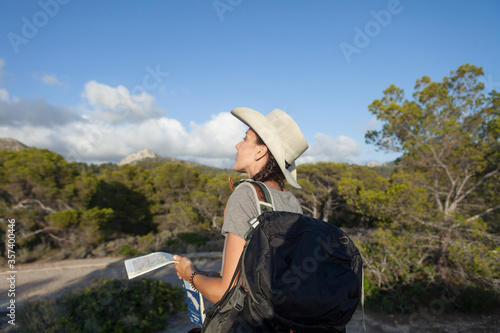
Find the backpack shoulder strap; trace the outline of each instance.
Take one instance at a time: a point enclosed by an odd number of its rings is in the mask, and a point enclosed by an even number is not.
[[[241,180],[234,184],[234,188],[239,185],[243,183],[248,183],[253,189],[255,200],[256,198],[257,210],[259,215],[264,212],[270,211],[274,211],[275,207],[273,199],[268,187],[264,183],[252,180],[253,179],[245,179]]]
[[[274,202],[270,192],[268,188],[264,183],[252,181],[250,183],[253,187],[257,196],[258,202],[258,208],[259,214],[269,211],[274,211],[275,209]]]
[[[235,187],[242,183],[246,182],[250,184],[253,191],[256,199],[257,209],[259,215],[265,212],[275,211],[275,207],[273,199],[270,191],[268,187],[264,183],[256,181],[250,179],[246,179],[240,181],[235,184],[234,183]],[[254,230],[260,223],[257,218],[258,217],[254,217],[247,222],[251,225],[245,236],[246,241]]]

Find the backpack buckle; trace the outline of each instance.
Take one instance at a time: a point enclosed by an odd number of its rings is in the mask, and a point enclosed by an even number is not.
[[[258,219],[254,217],[255,218],[253,218],[249,221],[248,222],[253,230],[254,229],[260,224],[258,223],[260,223]]]
[[[256,227],[260,224],[260,221],[256,218],[253,218],[247,222],[250,224],[250,227],[245,234],[244,237],[245,240],[248,240],[250,236],[253,232]]]
[[[234,301],[234,305],[233,307],[238,311],[242,311],[244,306],[244,304],[245,294],[240,290],[242,289],[239,289],[235,292],[237,293]]]

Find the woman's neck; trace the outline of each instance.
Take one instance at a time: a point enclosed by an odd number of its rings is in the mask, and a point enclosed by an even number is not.
[[[280,188],[279,184],[278,183],[278,182],[271,180],[267,180],[269,181],[265,181],[264,184],[271,188],[281,191],[284,191],[284,189]]]

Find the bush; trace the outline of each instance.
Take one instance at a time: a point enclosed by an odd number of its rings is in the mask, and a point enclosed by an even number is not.
[[[58,322],[67,312],[62,304],[58,300],[52,299],[41,299],[36,301],[29,301],[24,303],[22,307],[22,311],[19,311],[18,316],[19,324],[22,328],[22,331],[27,333],[50,332],[60,332],[63,328]]]
[[[124,244],[118,252],[120,255],[127,256],[137,256],[141,253],[136,249],[132,248],[130,245],[126,244],[125,246]]]
[[[406,283],[398,283],[392,284],[390,288],[379,288],[366,280],[364,285],[370,289],[370,293],[366,300],[367,307],[375,311],[387,313],[404,313],[408,314],[420,311],[424,308],[437,310],[445,312],[456,312],[468,314],[490,314],[499,313],[500,309],[500,294],[493,290],[485,290],[476,286],[464,285],[441,284],[431,283],[427,284],[422,282],[410,284]]]
[[[204,237],[197,233],[189,232],[182,232],[177,235],[177,238],[179,242],[198,246],[202,246],[206,244],[206,240]]]
[[[53,213],[52,213],[45,218],[48,221],[55,227],[59,229],[64,229],[72,225],[77,225],[79,221],[79,212],[73,209],[68,209],[70,210],[65,210]]]
[[[456,300],[450,304],[454,310],[456,310],[462,313],[476,313],[481,314],[500,313],[500,294],[498,291],[485,289],[475,286],[468,285],[466,286],[462,286],[456,290]]]
[[[185,297],[183,289],[161,281],[149,281],[144,279],[130,282],[126,280],[100,280],[93,286],[83,291],[74,293],[55,300],[44,299],[25,303],[19,314],[19,322],[24,332],[128,332],[152,332],[164,329],[170,314],[186,310]]]
[[[88,210],[83,211],[81,219],[80,227],[84,230],[87,236],[92,241],[97,244],[105,240],[109,235],[113,231],[112,226],[115,216],[114,210],[110,208],[106,208],[100,209],[96,207]]]
[[[42,258],[46,255],[51,252],[52,248],[49,244],[37,244],[33,249],[21,247],[17,252],[16,262],[21,263],[27,263],[32,262],[38,260]]]
[[[190,232],[181,232],[176,235],[175,238],[170,238],[167,242],[169,252],[186,252],[186,251],[190,253],[195,252],[201,247],[205,245],[207,241],[206,238],[198,233]]]

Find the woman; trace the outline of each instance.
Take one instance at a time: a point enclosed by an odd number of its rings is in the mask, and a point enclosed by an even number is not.
[[[242,141],[236,145],[237,152],[233,170],[247,173],[249,178],[264,183],[269,189],[277,211],[288,211],[302,213],[302,209],[298,200],[292,193],[284,190],[285,179],[291,185],[297,188],[301,188],[297,181],[295,166],[295,160],[309,147],[298,126],[292,118],[281,110],[277,109],[265,116],[252,109],[240,107],[230,111],[234,116],[250,127]],[[229,199],[226,208],[222,230],[225,240],[222,269],[222,275],[200,271],[193,264],[189,258],[177,256],[173,259],[179,261],[175,266],[179,277],[188,281],[207,299],[214,303],[220,300],[228,288],[245,244],[244,236],[249,227],[248,221],[259,214],[257,208],[257,199],[250,184],[243,183],[237,187]]]

